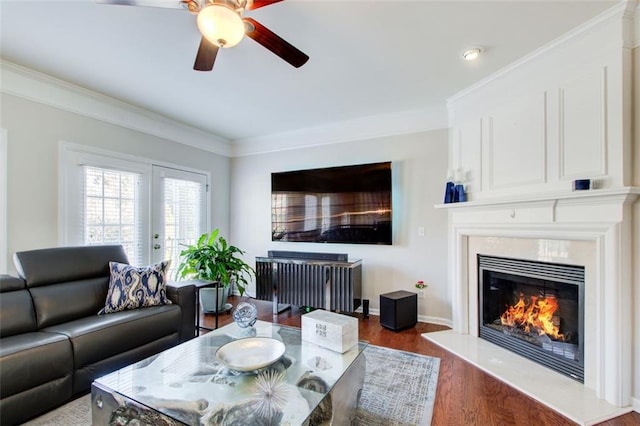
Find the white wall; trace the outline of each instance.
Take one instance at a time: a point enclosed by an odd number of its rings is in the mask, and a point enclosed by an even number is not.
[[[256,256],[266,256],[268,250],[281,250],[348,253],[350,259],[363,259],[363,292],[374,312],[379,308],[379,294],[397,290],[415,291],[414,283],[421,279],[430,284],[423,299],[419,299],[418,307],[421,320],[449,323],[451,316],[447,278],[447,213],[434,209],[434,205],[442,203],[447,167],[448,145],[448,130],[443,130],[343,143],[257,155],[233,158],[231,162],[231,242],[247,252],[246,260],[253,262]],[[270,177],[272,172],[376,162],[393,161],[393,246],[271,242],[271,216]],[[418,237],[418,227],[425,227],[425,237]],[[253,284],[248,292],[256,294]]]
[[[640,261],[636,260],[640,257],[640,202],[635,203],[633,230],[635,237],[634,254],[635,252],[634,272],[634,287],[633,291],[635,300],[634,323],[634,352],[633,365],[635,366],[634,377],[634,388],[632,394],[635,398],[634,403],[634,410],[640,413]],[[634,163],[635,167],[634,186],[640,186],[640,15],[636,13],[636,41],[633,58],[634,81],[633,79],[634,95],[633,107],[634,113],[633,124],[634,140]]]
[[[14,272],[11,256],[17,251],[57,246],[59,242],[58,217],[58,156],[59,142],[64,141],[207,171],[211,172],[211,209],[212,227],[220,227],[223,233],[228,233],[229,221],[229,158],[122,127],[8,94],[0,94],[0,127],[7,129],[8,153],[8,173],[7,250],[9,271]]]

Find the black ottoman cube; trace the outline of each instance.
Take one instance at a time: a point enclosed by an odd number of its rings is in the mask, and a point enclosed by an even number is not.
[[[401,290],[380,295],[380,322],[383,327],[396,331],[415,326],[417,322],[417,294],[410,292]]]

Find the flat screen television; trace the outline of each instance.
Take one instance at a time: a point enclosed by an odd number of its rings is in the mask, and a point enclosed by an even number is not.
[[[376,163],[271,173],[272,201],[272,241],[332,243],[379,244],[392,245],[392,185],[391,162]]]

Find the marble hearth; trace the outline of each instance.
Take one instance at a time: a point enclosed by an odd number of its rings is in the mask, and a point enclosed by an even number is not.
[[[632,205],[638,195],[637,190],[623,189],[598,190],[517,200],[480,201],[440,206],[449,210],[449,271],[452,301],[452,331],[424,334],[427,338],[580,424],[593,424],[631,411],[632,343],[632,270]],[[478,337],[478,254],[585,266],[584,385]],[[550,385],[554,390],[553,395],[564,395],[560,398],[549,396]]]

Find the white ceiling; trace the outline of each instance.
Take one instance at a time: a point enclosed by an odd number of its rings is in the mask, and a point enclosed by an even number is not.
[[[235,48],[220,50],[212,72],[197,72],[192,69],[200,38],[193,15],[178,9],[106,5],[89,0],[63,1],[0,1],[0,52],[3,59],[160,114],[231,141],[244,142],[282,133],[323,127],[331,123],[366,122],[367,118],[406,113],[423,113],[445,106],[446,99],[571,30],[616,4],[616,0],[458,1],[397,1],[357,0],[351,1],[289,0],[246,13],[310,56],[309,62],[297,70],[247,37]],[[462,50],[473,45],[483,46],[485,52],[476,62],[466,62],[461,59]]]

